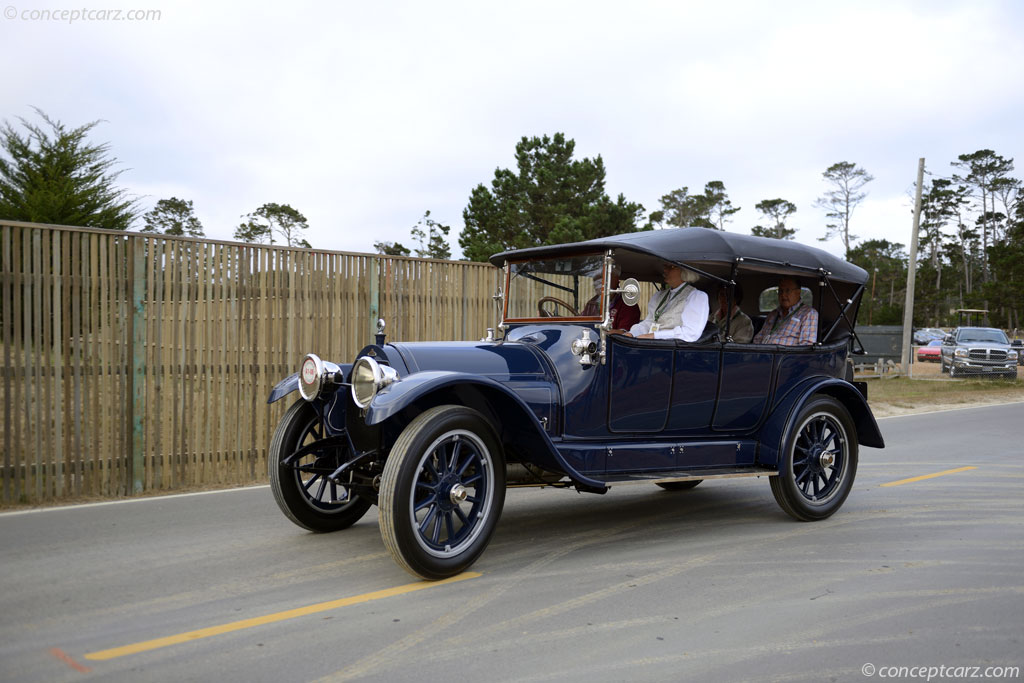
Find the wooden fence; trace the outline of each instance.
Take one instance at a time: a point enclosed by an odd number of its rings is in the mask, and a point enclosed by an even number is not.
[[[478,339],[496,322],[496,268],[483,264],[310,250],[0,221],[0,332],[3,360],[2,503],[32,503],[87,496],[114,497],[149,491],[264,481],[267,449],[273,429],[290,401],[265,404],[273,384],[297,369],[303,355],[311,351],[336,362],[350,362],[359,349],[372,341],[377,316],[387,320],[389,340]]]

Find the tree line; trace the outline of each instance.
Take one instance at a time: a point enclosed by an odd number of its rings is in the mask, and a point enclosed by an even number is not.
[[[707,181],[701,193],[684,186],[666,193],[645,220],[645,208],[620,194],[613,202],[604,190],[605,169],[602,158],[573,160],[574,142],[560,133],[550,137],[523,137],[516,146],[516,170],[497,168],[489,188],[482,184],[473,189],[463,215],[465,226],[458,240],[466,259],[482,261],[498,251],[583,240],[633,231],[673,228],[727,230],[741,208],[732,204],[723,180]],[[956,308],[988,309],[987,324],[1012,329],[1019,328],[1024,286],[1024,202],[1021,198],[1021,180],[1013,177],[1014,160],[987,149],[961,155],[951,162],[949,176],[934,176],[923,189],[915,299],[914,324],[918,326],[950,326],[958,323]],[[854,162],[839,161],[820,174],[826,189],[812,205],[826,214],[822,241],[837,238],[842,242],[846,259],[868,270],[869,278],[861,310],[862,324],[898,324],[902,323],[909,258],[904,244],[883,239],[861,240],[853,231],[854,210],[867,198],[866,186],[875,178]],[[789,223],[798,206],[785,198],[766,198],[755,204],[758,220],[749,228],[752,235],[793,240],[796,231]]]
[[[915,284],[914,326],[949,327],[960,323],[957,309],[981,309],[989,312],[983,324],[1014,330],[1024,327],[1021,320],[1024,286],[1024,204],[1021,193],[1022,181],[1014,176],[1014,159],[1004,157],[991,150],[984,149],[959,156],[941,171],[929,172],[923,185]],[[871,324],[902,324],[909,259],[905,244],[872,238],[850,249],[848,259],[866,269],[870,277],[860,319]]]
[[[141,216],[143,226],[141,232],[204,238],[203,226],[196,215],[192,201],[173,197],[160,199],[150,211],[143,213],[138,200],[117,185],[119,160],[110,155],[109,145],[90,142],[87,137],[101,121],[95,121],[72,128],[36,109],[41,125],[19,117],[23,132],[6,120],[0,132],[0,214],[4,219],[115,230],[131,230]],[[311,247],[302,235],[308,227],[307,218],[287,204],[267,203],[245,216],[233,234],[237,240],[255,243],[281,243],[287,246]]]
[[[466,260],[482,261],[499,251],[583,240],[627,232],[658,229],[730,229],[742,207],[733,205],[723,180],[709,180],[699,192],[683,186],[663,194],[653,212],[619,194],[612,200],[605,187],[606,171],[602,157],[575,159],[575,142],[560,132],[550,136],[522,137],[515,147],[515,169],[497,168],[488,186],[480,182],[470,193],[458,242]],[[1012,160],[987,149],[958,156],[947,175],[932,175],[923,188],[915,324],[933,326],[954,324],[956,308],[989,309],[991,325],[1020,328],[1021,293],[1024,283],[1024,207]],[[0,133],[0,217],[12,220],[130,230],[141,217],[143,232],[201,237],[205,235],[191,200],[172,197],[158,200],[152,210],[143,213],[138,200],[116,185],[121,171],[107,144],[95,144],[88,139],[98,120],[73,129],[37,110],[41,125],[19,118],[24,133],[6,121]],[[861,240],[851,231],[854,211],[867,197],[866,187],[874,178],[855,163],[841,160],[821,173],[826,189],[812,206],[825,212],[824,240],[839,237],[847,258],[870,273],[860,321],[876,324],[899,324],[902,314],[908,260],[905,245],[884,239]],[[232,235],[239,241],[312,248],[304,236],[309,221],[289,204],[267,203],[244,216]],[[372,248],[382,254],[451,259],[450,227],[435,220],[428,209],[410,230],[411,248],[397,242],[376,241]],[[757,219],[748,223],[751,235],[793,240],[796,230],[790,225],[798,206],[777,196],[756,202]]]
[[[962,154],[949,164],[950,174],[934,175],[922,186],[922,209],[919,238],[920,247],[915,295],[915,321],[921,313],[927,321],[953,323],[951,310],[957,308],[989,309],[991,324],[1009,329],[1022,328],[1021,308],[1024,303],[1024,203],[1021,192],[1022,181],[1014,176],[1014,161],[986,148],[967,154]]]
[[[644,230],[675,228],[698,228],[727,230],[741,208],[732,203],[723,180],[709,180],[700,193],[685,186],[669,191],[659,199],[660,207],[647,215],[643,205],[626,199],[621,193],[612,201],[605,189],[605,169],[602,157],[573,159],[575,142],[559,132],[550,137],[523,137],[516,146],[516,170],[497,168],[489,187],[480,184],[472,190],[463,217],[465,226],[458,239],[466,259],[483,262],[493,253],[506,250],[591,239],[609,235]],[[829,222],[822,240],[840,237],[848,255],[856,238],[850,231],[852,212],[868,196],[862,188],[874,178],[854,163],[844,161],[831,165],[822,175],[829,188],[814,204],[825,209]],[[751,235],[793,240],[796,230],[787,225],[798,208],[793,202],[779,197],[760,200],[754,207],[760,216],[750,228]]]

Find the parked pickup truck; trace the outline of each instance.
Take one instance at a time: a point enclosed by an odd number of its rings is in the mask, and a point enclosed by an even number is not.
[[[994,375],[1015,378],[1019,352],[1013,349],[1005,333],[997,328],[973,327],[960,327],[955,329],[943,340],[940,363],[942,372],[949,372],[951,377],[970,375]]]

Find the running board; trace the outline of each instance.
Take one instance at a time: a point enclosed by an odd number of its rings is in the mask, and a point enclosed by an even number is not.
[[[607,487],[631,484],[645,484],[733,478],[772,476],[778,475],[778,471],[761,468],[743,467],[745,468],[718,468],[699,471],[689,470],[621,474],[602,480]]]

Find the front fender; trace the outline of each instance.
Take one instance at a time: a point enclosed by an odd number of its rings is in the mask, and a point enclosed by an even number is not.
[[[272,390],[266,403],[270,404],[275,402],[293,391],[297,391],[299,387],[299,373],[297,372],[281,380]],[[343,377],[348,378],[350,375],[352,364],[343,364],[338,366],[340,369]]]
[[[527,403],[511,389],[492,379],[474,374],[452,371],[423,371],[403,378],[375,396],[366,412],[364,419],[368,426],[377,425],[397,416],[410,407],[419,411],[446,403],[465,405],[487,412],[498,423],[494,425],[506,445],[515,445],[518,452],[528,453],[531,462],[547,470],[563,472],[583,491],[603,493],[608,489],[603,483],[581,474],[564,459]]]
[[[810,380],[798,386],[779,402],[775,407],[772,414],[762,428],[760,434],[760,449],[758,462],[763,465],[777,465],[785,443],[799,413],[805,404],[816,394],[828,395],[842,403],[849,413],[857,431],[858,441],[861,445],[878,448],[884,448],[884,441],[875,419],[863,395],[849,382],[835,378],[819,378]]]
[[[270,404],[275,402],[293,391],[297,391],[299,387],[299,373],[296,372],[280,381],[272,390],[266,403]]]

